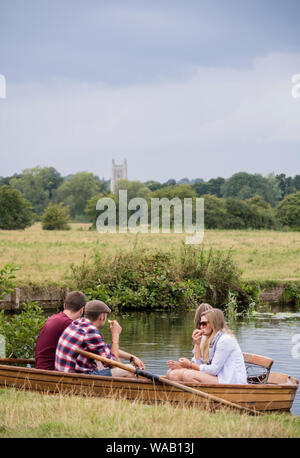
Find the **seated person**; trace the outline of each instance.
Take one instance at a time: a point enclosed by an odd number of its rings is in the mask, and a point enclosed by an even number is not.
[[[82,292],[74,291],[67,294],[64,303],[64,308],[63,312],[52,315],[45,323],[41,329],[36,343],[35,352],[35,367],[38,369],[51,370],[55,370],[55,356],[57,344],[60,337],[65,328],[70,325],[72,321],[82,316],[85,304],[86,304],[86,297]]]
[[[122,329],[118,322],[114,319],[110,324],[110,329],[112,337],[112,344],[106,344],[101,333],[98,328],[104,327],[108,316],[111,312],[110,308],[104,303],[98,300],[94,300],[86,303],[84,317],[76,320],[69,325],[64,331],[59,339],[56,351],[55,366],[56,370],[63,372],[74,372],[94,375],[126,377],[132,376],[132,373],[119,368],[113,368],[105,366],[99,369],[94,359],[90,359],[73,351],[77,348],[94,353],[109,359],[119,361],[119,357],[129,360],[137,367],[144,370],[145,366],[141,360],[135,356],[125,352],[119,349],[119,339]]]
[[[206,337],[203,346],[200,346],[200,358],[194,363],[185,358],[180,358],[175,367],[173,361],[168,361],[169,370],[166,375],[171,380],[188,382],[222,384],[247,384],[247,378],[243,355],[241,350],[234,336],[230,333],[224,332],[227,328],[223,312],[219,309],[214,309],[206,311],[202,314],[200,324],[200,331],[197,335],[197,339],[201,334]],[[181,367],[177,367],[179,363]]]

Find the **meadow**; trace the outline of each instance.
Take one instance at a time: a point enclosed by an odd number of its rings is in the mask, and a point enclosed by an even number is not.
[[[178,251],[185,241],[185,234],[129,234],[101,234],[96,231],[89,230],[89,224],[73,223],[70,231],[43,231],[39,222],[32,226],[24,230],[0,231],[0,254],[1,266],[8,263],[18,265],[21,269],[15,273],[18,286],[32,285],[43,286],[54,284],[63,286],[67,285],[71,264],[80,265],[84,259],[89,260],[95,252],[113,256],[120,253],[134,250],[136,247]],[[300,280],[300,232],[285,232],[266,230],[206,230],[203,243],[206,249],[212,248],[226,251],[231,250],[233,260],[241,271],[241,278],[246,281],[291,281]]]
[[[266,414],[259,417],[255,417],[223,409],[215,413],[212,413],[194,408],[186,408],[174,407],[167,403],[162,405],[144,405],[137,402],[119,401],[111,399],[86,398],[78,396],[44,395],[37,393],[18,391],[14,389],[0,389],[0,437],[5,438],[95,438],[99,437],[106,438],[202,438],[300,438],[300,419],[287,414]]]

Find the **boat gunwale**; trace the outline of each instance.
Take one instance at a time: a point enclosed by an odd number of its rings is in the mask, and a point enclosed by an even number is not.
[[[1,374],[1,369],[10,371],[13,373],[27,373],[30,380],[30,373],[35,374],[48,375],[52,378],[59,378],[58,383],[64,379],[69,380],[67,379],[78,378],[84,380],[88,380],[92,386],[94,380],[95,381],[99,380],[114,382],[122,382],[126,386],[127,383],[141,384],[146,385],[153,385],[152,381],[146,379],[134,377],[114,377],[76,373],[63,372],[25,367],[6,365],[0,362],[0,381],[3,377]],[[241,389],[246,391],[250,389],[258,390],[271,389],[280,390],[284,388],[298,390],[299,381],[292,376],[286,374],[282,374],[288,376],[290,380],[295,383],[278,384],[274,383],[258,384],[203,384],[192,382],[182,382],[183,385],[192,387],[207,388]]]

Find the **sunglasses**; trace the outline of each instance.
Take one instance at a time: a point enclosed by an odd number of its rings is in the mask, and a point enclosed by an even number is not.
[[[207,325],[207,321],[204,321],[200,322],[200,328],[208,326]]]

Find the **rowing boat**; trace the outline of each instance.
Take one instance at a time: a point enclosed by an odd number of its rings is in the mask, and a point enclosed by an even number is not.
[[[37,369],[33,367],[27,367],[34,365],[34,360],[2,358],[0,362],[0,387],[10,387],[52,394],[67,394],[108,398],[123,399],[143,402],[148,404],[168,402],[174,405],[183,405],[204,408],[216,408],[216,403],[181,390],[175,387],[149,381],[141,377],[128,378],[95,376],[76,373],[66,373]],[[276,411],[290,411],[295,397],[299,382],[292,376],[276,372],[269,372],[267,383],[240,385],[184,383],[187,385],[212,395],[254,410],[263,412]]]

